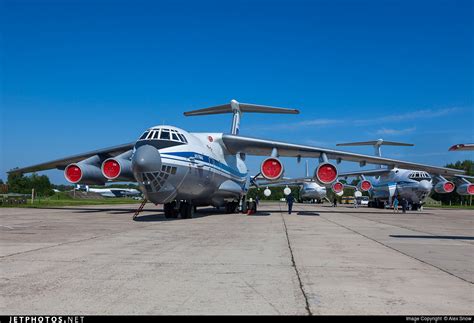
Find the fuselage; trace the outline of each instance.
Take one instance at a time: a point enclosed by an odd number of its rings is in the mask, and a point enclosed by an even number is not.
[[[432,190],[433,184],[431,176],[426,172],[394,168],[394,169],[387,174],[370,180],[372,184],[372,188],[369,192],[373,198],[380,200],[390,200],[392,196],[397,196],[399,198],[405,198],[409,203],[416,204],[423,204],[424,200],[428,197]]]
[[[306,182],[301,185],[300,192],[300,199],[303,200],[314,200],[312,199],[320,200],[326,197],[327,192],[326,187],[320,185],[314,182]]]
[[[132,167],[134,176],[147,199],[156,204],[168,203],[174,200],[185,200],[197,206],[202,205],[222,206],[227,201],[237,200],[248,191],[249,183],[248,170],[240,155],[229,154],[222,141],[222,133],[190,133],[178,128],[170,126],[157,126],[151,128],[144,133],[136,143],[132,157]]]

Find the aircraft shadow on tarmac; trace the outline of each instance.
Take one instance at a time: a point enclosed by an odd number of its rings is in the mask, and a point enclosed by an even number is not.
[[[470,236],[435,236],[417,235],[390,235],[390,237],[397,238],[419,239],[437,239],[456,240],[474,240],[474,237]]]
[[[301,211],[297,212],[297,215],[306,216],[319,216],[321,215],[317,212],[309,211]]]
[[[352,213],[359,214],[368,214],[389,215],[398,215],[402,216],[407,215],[431,215],[434,213],[425,212],[413,211],[409,211],[406,213],[402,213],[401,211],[398,213],[393,213],[393,211],[390,212],[390,210],[384,211],[383,210],[379,211],[366,211],[366,209],[362,212],[357,208],[343,208],[345,209],[337,208],[332,208],[328,210],[318,210],[318,213],[339,213],[348,214]]]

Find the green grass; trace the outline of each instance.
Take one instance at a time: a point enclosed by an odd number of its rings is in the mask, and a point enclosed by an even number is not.
[[[105,199],[101,200],[93,199],[89,200],[87,199],[65,200],[36,200],[32,205],[30,200],[27,201],[27,204],[11,205],[4,205],[1,207],[12,207],[33,208],[52,207],[75,206],[98,205],[105,205],[128,204],[137,204],[141,203],[141,200],[135,200],[127,198],[113,198],[109,199]]]
[[[12,204],[1,205],[1,207],[12,207],[33,208],[52,207],[75,206],[98,205],[104,205],[127,204],[138,204],[142,202],[142,200],[137,200],[130,198],[114,198],[92,199],[79,199],[81,198],[74,199],[66,193],[56,193],[50,197],[36,198],[33,204],[31,203],[31,199],[28,199],[26,204]]]
[[[474,209],[474,205],[471,206],[467,205],[432,205],[426,205],[426,207],[431,208],[438,208],[455,209]]]

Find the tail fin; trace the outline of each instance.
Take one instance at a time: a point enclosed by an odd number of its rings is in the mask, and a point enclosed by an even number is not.
[[[240,122],[241,116],[243,112],[258,113],[299,114],[299,110],[293,109],[281,108],[259,105],[244,103],[240,103],[235,100],[230,100],[232,101],[228,104],[221,105],[202,109],[190,111],[184,113],[185,116],[194,116],[216,114],[233,113],[233,119],[232,123],[231,134],[238,135],[240,126]]]
[[[342,143],[335,145],[338,146],[365,146],[370,145],[374,147],[376,156],[381,157],[381,148],[379,148],[383,145],[398,146],[414,146],[414,144],[397,142],[390,141],[386,141],[382,139],[377,139],[379,140],[373,141],[358,142]]]

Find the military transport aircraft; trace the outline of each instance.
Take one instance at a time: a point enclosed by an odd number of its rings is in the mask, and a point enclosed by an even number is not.
[[[233,113],[232,124],[230,134],[216,133],[191,133],[173,126],[160,125],[149,128],[134,142],[80,154],[32,166],[11,170],[14,173],[25,173],[53,169],[61,169],[69,182],[76,184],[103,184],[108,181],[133,181],[138,183],[140,189],[148,200],[156,204],[164,204],[165,216],[169,218],[177,217],[180,213],[182,218],[192,218],[196,206],[226,206],[228,212],[235,212],[240,202],[243,208],[250,181],[245,161],[247,155],[265,156],[260,168],[260,174],[268,180],[277,180],[284,175],[284,166],[278,157],[319,158],[319,164],[314,173],[315,181],[324,186],[329,186],[337,181],[338,175],[337,165],[342,161],[357,162],[362,166],[368,164],[385,165],[390,168],[400,167],[446,175],[464,174],[464,171],[348,152],[242,136],[238,135],[242,113],[273,113],[298,114],[299,110],[278,108],[242,103],[232,100],[231,103],[183,113],[186,117],[226,113]],[[330,159],[335,160],[337,164],[329,163]]]
[[[368,206],[383,207],[387,201],[391,206],[393,197],[404,198],[408,201],[408,205],[409,209],[415,210],[420,209],[426,199],[431,194],[433,187],[435,192],[442,194],[453,192],[456,186],[456,192],[461,195],[474,195],[474,184],[470,183],[466,178],[474,178],[470,176],[455,174],[445,174],[446,177],[453,179],[453,181],[447,180],[443,175],[435,171],[427,171],[395,167],[390,169],[381,167],[377,169],[351,172],[346,172],[342,175],[346,177],[355,176],[361,177],[362,181],[358,185],[359,187],[366,186],[361,190],[368,191],[373,199]],[[381,157],[381,145],[400,146],[413,146],[413,144],[409,144],[397,142],[385,141],[382,138],[375,141],[357,142],[336,144],[339,146],[361,146],[370,145],[374,146],[376,156]]]

